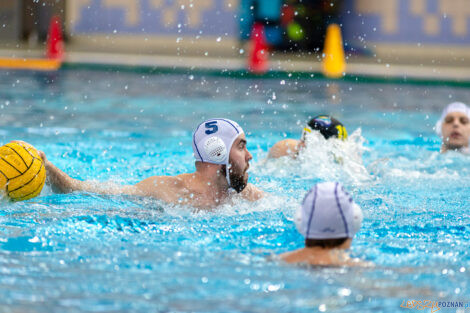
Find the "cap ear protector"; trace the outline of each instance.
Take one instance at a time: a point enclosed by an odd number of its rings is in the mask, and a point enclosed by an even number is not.
[[[225,144],[221,138],[214,136],[209,138],[205,141],[204,145],[204,149],[206,154],[210,161],[217,163],[221,162],[226,158],[227,154],[227,149]]]
[[[204,144],[204,149],[207,159],[207,161],[212,162],[219,164],[225,160],[226,160],[226,178],[229,185],[231,184],[230,177],[230,171],[231,165],[229,160],[227,148],[223,140],[215,135],[211,137],[207,138]]]

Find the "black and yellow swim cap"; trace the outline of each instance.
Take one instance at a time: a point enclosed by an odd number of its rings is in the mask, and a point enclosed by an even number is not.
[[[318,115],[310,120],[307,125],[304,129],[302,138],[304,139],[306,132],[310,132],[313,130],[317,130],[327,139],[334,136],[339,139],[346,140],[348,135],[346,129],[341,122],[334,118],[330,116],[326,115]]]

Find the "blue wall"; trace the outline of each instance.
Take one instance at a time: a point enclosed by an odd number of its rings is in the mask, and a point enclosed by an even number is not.
[[[242,0],[82,0],[70,2],[68,9],[72,34],[105,34],[115,32],[119,34],[138,34],[184,36],[216,36],[239,37],[239,5]],[[417,43],[470,45],[470,0],[344,0],[342,17],[344,37],[346,42],[357,43],[363,38],[367,41],[387,43]]]
[[[344,25],[343,30],[345,39],[351,41],[359,41],[359,36],[365,37],[366,41],[398,43],[410,43],[447,44],[470,45],[470,0],[347,0],[344,4],[342,20]]]
[[[236,37],[238,5],[237,1],[221,0],[94,0],[80,0],[69,6],[71,21],[71,34],[103,34],[116,32],[120,34],[138,34],[186,36],[192,35],[211,36],[225,36]]]

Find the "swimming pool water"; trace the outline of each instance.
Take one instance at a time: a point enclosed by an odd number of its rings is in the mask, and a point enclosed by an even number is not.
[[[439,141],[432,129],[443,105],[456,100],[470,103],[470,89],[457,87],[372,83],[336,82],[320,79],[244,79],[195,74],[149,74],[109,71],[63,70],[55,74],[0,71],[0,145],[15,139],[22,139],[43,150],[51,161],[75,178],[133,184],[151,175],[174,175],[195,170],[191,142],[192,131],[199,122],[209,117],[226,117],[239,122],[247,134],[248,148],[253,154],[250,181],[269,193],[265,199],[252,203],[237,199],[209,213],[165,204],[149,199],[79,193],[57,195],[47,186],[36,199],[18,203],[0,202],[0,312],[397,312],[410,310],[399,307],[404,300],[458,301],[470,303],[470,176],[469,157],[457,153],[439,154]],[[365,211],[363,225],[353,242],[351,254],[377,264],[374,268],[337,268],[315,269],[284,264],[275,258],[276,254],[302,247],[303,243],[292,222],[295,209],[305,193],[315,182],[339,179]],[[321,113],[331,113],[344,123],[351,139],[341,146],[311,148],[296,162],[265,160],[268,148],[282,138],[299,138],[302,126],[308,118]],[[344,158],[343,166],[332,161],[330,150]]]

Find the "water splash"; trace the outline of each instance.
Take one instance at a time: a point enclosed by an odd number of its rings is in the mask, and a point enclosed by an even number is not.
[[[306,147],[301,150],[296,158],[292,158],[287,156],[276,159],[266,159],[258,163],[253,165],[253,171],[261,175],[278,177],[279,178],[289,178],[287,177],[302,179],[336,180],[351,184],[360,184],[371,180],[372,177],[364,165],[362,155],[367,149],[364,145],[365,139],[361,134],[361,129],[357,129],[344,141],[333,139],[326,140],[319,132],[313,132],[306,135]]]

